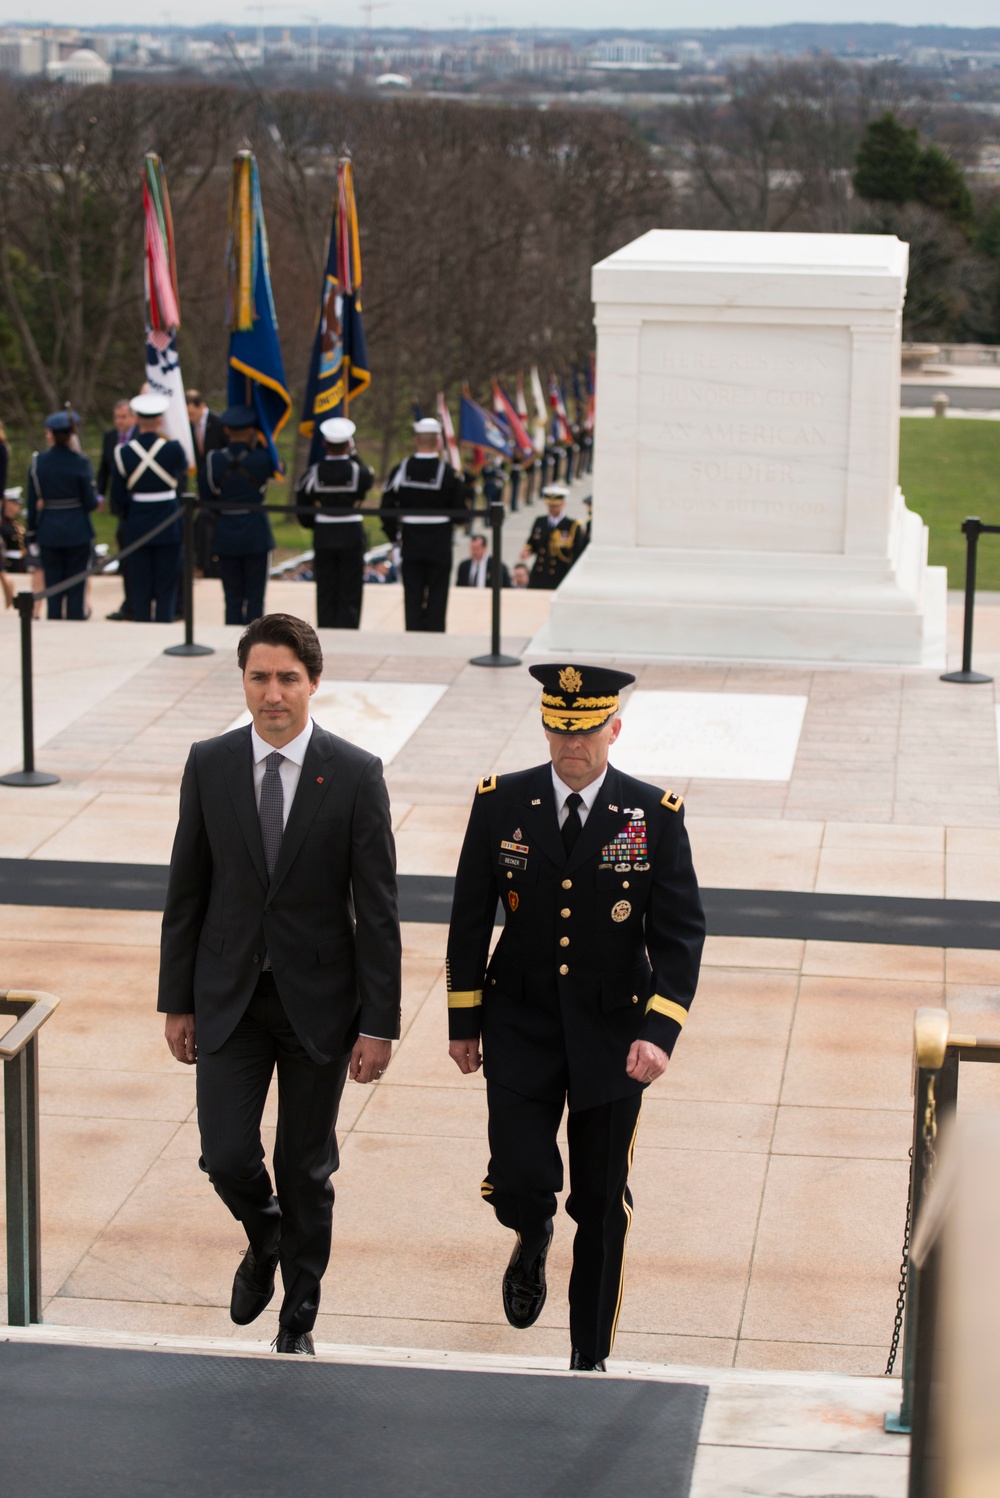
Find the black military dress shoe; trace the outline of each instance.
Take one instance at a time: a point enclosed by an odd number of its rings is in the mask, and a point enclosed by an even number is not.
[[[315,1356],[314,1340],[310,1332],[295,1332],[288,1328],[280,1327],[272,1347],[276,1352],[284,1354],[295,1354]]]
[[[502,1281],[502,1299],[506,1319],[515,1328],[526,1329],[535,1323],[543,1308],[546,1297],[545,1261],[554,1234],[550,1221],[546,1239],[541,1249],[527,1255],[519,1239],[516,1244]]]
[[[594,1371],[607,1372],[605,1360],[591,1361],[584,1358],[574,1346],[571,1352],[570,1371]]]
[[[277,1250],[260,1261],[255,1258],[252,1248],[248,1247],[235,1275],[232,1289],[230,1314],[232,1321],[238,1325],[248,1325],[260,1315],[270,1302],[274,1293],[278,1254]]]

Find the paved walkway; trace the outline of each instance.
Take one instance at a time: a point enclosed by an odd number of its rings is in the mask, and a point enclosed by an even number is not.
[[[966,1029],[1000,1032],[998,953],[834,943],[713,938],[692,1019],[669,1070],[645,1105],[633,1183],[637,1206],[617,1357],[645,1362],[877,1374],[883,1369],[892,1321],[906,1191],[912,1009],[944,1001]],[[995,688],[948,686],[923,669],[766,667],[692,662],[636,668],[633,744],[641,741],[651,777],[685,794],[697,868],[707,885],[1000,900],[1000,811]],[[153,914],[0,907],[0,977],[4,986],[51,988],[64,1002],[43,1036],[44,1284],[49,1323],[231,1338],[226,1301],[241,1238],[198,1171],[192,1076],[169,1060],[153,1008],[158,920]],[[318,1334],[327,1343],[563,1358],[568,1343],[564,1291],[570,1240],[562,1217],[551,1262],[554,1289],[539,1325],[518,1335],[502,1319],[497,1288],[508,1245],[478,1197],[485,1157],[483,1085],[463,1079],[445,1056],[442,926],[406,926],[404,1038],[382,1083],[346,1093],[334,1252]],[[94,584],[96,622],[36,626],[39,764],[64,776],[53,790],[0,790],[0,856],[161,863],[169,857],[179,778],[190,741],[226,729],[244,705],[234,662],[236,631],[221,625],[217,583],[198,584],[198,635],[219,653],[190,661],[159,653],[180,631],[102,622],[118,591],[107,579]],[[523,668],[490,672],[467,664],[486,644],[489,598],[453,592],[448,635],[422,640],[401,633],[399,589],[369,589],[361,632],[325,636],[332,693],[321,708],[366,743],[390,743],[387,766],[403,872],[451,875],[477,777],[543,758],[535,686]],[[750,745],[722,740],[749,699],[776,721],[793,701],[800,725],[784,778],[744,779]],[[667,773],[663,736],[676,718],[680,745],[707,703],[718,726],[703,741],[724,774]],[[0,618],[0,663],[9,710],[0,727],[0,764],[18,762],[17,621]],[[505,638],[524,649],[549,606],[544,594],[505,594]],[[977,617],[976,666],[1000,674],[1000,607],[985,599]],[[269,606],[310,613],[313,589],[293,582],[272,587]],[[964,1086],[966,1107],[996,1100],[999,1084],[981,1067]],[[642,700],[659,712],[657,734],[639,732]],[[843,1491],[900,1492],[890,1482]],[[951,608],[953,658],[961,617]]]

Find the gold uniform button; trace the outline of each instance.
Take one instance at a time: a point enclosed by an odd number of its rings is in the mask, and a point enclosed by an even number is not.
[[[622,887],[627,890],[630,886],[629,880],[623,880]],[[509,874],[508,877],[512,877]]]
[[[560,938],[560,945],[564,947],[568,946],[570,943],[570,938],[563,936],[565,937]]]
[[[560,913],[563,918],[569,918],[571,915],[571,910],[568,908],[563,908]]]
[[[568,879],[564,879],[562,882],[562,888],[568,890],[572,888],[572,880]]]
[[[510,880],[514,879],[513,878],[513,874],[511,871],[507,871],[507,878]]]
[[[633,1004],[636,1004],[638,1001],[638,996],[633,994],[632,999]]]
[[[568,975],[569,970],[568,965],[562,964],[559,969],[560,975],[564,976]]]

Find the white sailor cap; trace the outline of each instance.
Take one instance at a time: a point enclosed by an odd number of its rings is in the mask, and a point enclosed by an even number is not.
[[[3,498],[6,500],[21,502],[23,494],[23,486],[15,486],[17,487],[6,488],[3,493]]]
[[[544,487],[541,492],[543,497],[546,501],[565,500],[568,496],[570,492],[569,488],[563,484],[553,483]]]
[[[168,396],[151,392],[139,394],[130,400],[130,408],[138,416],[144,418],[152,418],[162,416],[169,409],[170,401]]]
[[[424,417],[415,422],[413,426],[414,433],[418,435],[433,435],[440,436],[442,433],[442,427],[440,422],[436,418],[430,417]]]
[[[340,444],[348,442],[354,435],[356,431],[356,426],[354,422],[346,418],[333,416],[320,424],[319,430],[323,438],[331,444]]]

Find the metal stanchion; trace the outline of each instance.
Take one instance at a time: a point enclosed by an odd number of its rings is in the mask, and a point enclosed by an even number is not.
[[[213,647],[194,643],[194,594],[195,498],[189,493],[182,495],[183,519],[183,603],[185,636],[183,644],[167,647],[163,653],[170,656],[193,657],[215,653]]]
[[[32,628],[35,594],[30,590],[17,593],[14,602],[20,616],[22,711],[23,769],[0,776],[0,784],[25,787],[49,786],[60,783],[60,776],[35,769],[33,705],[32,642]]]
[[[492,532],[492,544],[491,653],[470,659],[470,664],[486,667],[512,667],[521,665],[520,658],[504,655],[501,651],[501,598],[503,579],[502,542],[502,529],[505,513],[503,501],[492,501],[488,508],[488,518]]]
[[[1000,533],[1000,527],[984,525],[978,517],[967,517],[961,528],[967,539],[962,669],[958,671],[949,672],[941,675],[941,681],[969,684],[986,684],[993,681],[992,677],[972,670],[972,649],[978,540],[981,534]]]

